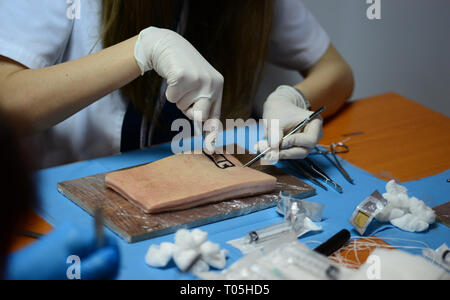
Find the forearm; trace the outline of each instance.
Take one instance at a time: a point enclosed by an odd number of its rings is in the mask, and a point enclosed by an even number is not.
[[[99,99],[117,89],[122,87],[139,76],[141,72],[134,58],[134,46],[136,41],[136,37],[80,59],[41,69],[29,69],[15,66],[15,70],[2,77],[0,82],[0,108],[19,120],[23,131],[30,132],[41,131],[59,123]],[[10,63],[4,62],[0,64],[0,69],[14,70]]]
[[[349,66],[332,45],[327,52],[320,61],[305,73],[305,79],[296,86],[305,96],[311,103],[312,107],[311,110],[316,110],[322,106],[326,106],[327,110],[323,113],[323,117],[328,117],[336,113],[339,109],[352,95],[354,87],[354,83],[353,72]]]

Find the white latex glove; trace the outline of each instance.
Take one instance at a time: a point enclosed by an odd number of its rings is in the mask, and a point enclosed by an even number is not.
[[[264,105],[264,109],[263,118],[268,121],[265,123],[266,127],[267,140],[259,142],[255,148],[256,151],[262,152],[270,146],[275,149],[279,148],[279,159],[303,159],[311,152],[323,136],[322,126],[323,122],[323,118],[317,118],[313,120],[304,128],[303,132],[297,133],[290,136],[281,143],[281,140],[287,133],[313,113],[307,109],[307,105],[297,90],[288,86],[280,86],[277,90],[270,95]],[[279,128],[274,128],[272,124],[272,120],[279,120]],[[269,159],[274,156],[273,152],[268,154]]]
[[[168,86],[166,93],[167,100],[175,104],[189,119],[199,121],[197,116],[201,113],[201,121],[205,121],[209,119],[220,119],[223,89],[224,79],[222,75],[212,67],[190,43],[177,33],[170,30],[153,27],[149,27],[140,33],[135,46],[135,58],[143,74],[151,70],[155,70],[159,75],[167,80]]]

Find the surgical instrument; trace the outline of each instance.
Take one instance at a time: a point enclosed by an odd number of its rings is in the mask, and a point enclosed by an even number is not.
[[[309,165],[307,166],[315,172],[313,173],[315,173],[324,179],[326,183],[336,190],[337,192],[341,193],[343,192],[343,188],[333,180],[316,164],[311,160],[307,158],[304,159],[304,161]]]
[[[321,108],[312,114],[307,118],[299,124],[285,136],[282,138],[282,142],[283,141],[292,135],[305,128],[310,122],[321,114],[326,109],[325,107],[321,107]],[[253,159],[243,166],[244,167],[249,167],[258,161],[263,157],[269,152],[273,149],[269,146],[267,149],[258,155]]]
[[[345,144],[342,142],[338,142],[340,143],[334,143],[330,146],[331,150],[330,151],[326,150],[321,150],[320,148],[316,147],[315,148],[315,152],[311,153],[311,155],[315,155],[319,154],[326,158],[327,160],[335,166],[344,177],[346,180],[352,184],[354,184],[354,181],[349,175],[343,167],[339,160],[338,159],[336,154],[344,153],[348,153],[349,151],[349,147]],[[333,156],[333,160],[327,155],[330,154]]]
[[[342,166],[339,160],[336,155],[338,153],[348,153],[349,151],[349,147],[343,143],[341,142],[339,143],[333,143],[331,146],[331,152],[334,159],[338,167],[338,169],[346,179],[348,181],[352,184],[354,184],[354,182],[353,180]],[[343,148],[345,150],[336,150],[339,148]]]
[[[293,161],[289,161],[288,167],[294,171],[299,173],[307,178],[320,187],[327,191],[328,191],[328,188],[317,180],[317,179],[303,168],[301,167],[303,166],[295,165],[294,166]]]

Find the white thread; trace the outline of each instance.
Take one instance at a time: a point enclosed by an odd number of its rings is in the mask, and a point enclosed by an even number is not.
[[[385,237],[381,238],[375,237],[368,237],[352,236],[350,239],[351,242],[345,247],[337,251],[332,257],[338,264],[348,268],[357,269],[362,265],[362,263],[359,258],[358,253],[363,251],[367,251],[371,252],[376,249],[398,249],[419,250],[423,250],[428,249],[434,251],[429,245],[422,241],[406,239]],[[386,245],[377,243],[377,239],[385,241],[416,243],[422,246],[406,245],[396,245],[390,244]],[[355,255],[353,259],[348,258],[351,254]],[[342,255],[342,250],[346,250],[345,255]]]

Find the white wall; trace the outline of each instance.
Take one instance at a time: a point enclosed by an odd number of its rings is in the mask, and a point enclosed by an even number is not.
[[[381,0],[381,20],[369,20],[366,14],[369,4],[364,0],[303,0],[329,34],[336,47],[353,68],[356,80],[356,86],[353,100],[393,91],[446,115],[450,117],[450,0]],[[279,83],[294,83],[301,79],[298,74],[282,70],[269,65],[264,78],[264,86],[258,94],[260,101]]]

